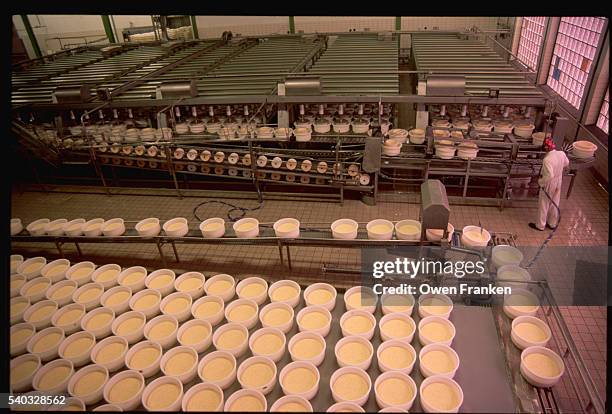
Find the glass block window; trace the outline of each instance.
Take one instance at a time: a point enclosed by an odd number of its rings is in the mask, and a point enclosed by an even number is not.
[[[544,34],[546,23],[546,17],[523,17],[517,54],[520,61],[530,69],[535,71],[536,69]]]
[[[609,87],[607,91],[601,106],[599,114],[597,123],[597,127],[599,128],[607,134],[608,134],[609,130]]]
[[[588,76],[592,68],[597,49],[598,43],[604,27],[606,19],[602,17],[562,17],[557,35],[551,64],[547,84],[574,107],[579,109],[584,92]]]

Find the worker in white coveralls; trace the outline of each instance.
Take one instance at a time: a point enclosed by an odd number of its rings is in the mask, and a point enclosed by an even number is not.
[[[544,142],[544,149],[548,152],[544,159],[538,183],[540,187],[537,219],[536,223],[529,223],[529,227],[540,231],[544,230],[546,226],[553,230],[558,224],[559,216],[557,208],[552,204],[551,198],[558,207],[560,202],[563,173],[564,169],[569,166],[569,161],[565,152],[556,150],[555,145],[549,137]],[[549,194],[547,196],[544,191]]]

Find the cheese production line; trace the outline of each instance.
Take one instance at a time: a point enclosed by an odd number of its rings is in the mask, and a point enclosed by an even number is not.
[[[440,32],[435,34],[412,34],[411,58],[417,70],[398,70],[397,35],[392,33],[309,34],[250,37],[224,36],[220,39],[142,43],[80,48],[14,67],[12,98],[13,111],[12,130],[19,139],[18,149],[41,171],[34,174],[101,183],[106,189],[146,178],[173,184],[180,197],[190,188],[213,188],[231,180],[237,189],[262,193],[283,190],[290,194],[305,194],[343,202],[346,191],[360,194],[365,202],[376,203],[379,192],[404,186],[412,191],[431,176],[445,183],[451,196],[495,202],[502,209],[505,199],[534,196],[527,191],[541,167],[543,137],[550,132],[561,147],[570,120],[552,112],[549,100],[518,71],[473,34]],[[399,79],[401,73],[413,76],[417,94],[400,94]],[[572,175],[591,164],[594,159],[572,157]],[[414,104],[415,122],[400,116],[399,104]]]

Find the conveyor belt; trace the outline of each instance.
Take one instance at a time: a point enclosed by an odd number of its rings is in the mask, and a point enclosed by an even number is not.
[[[432,71],[437,73],[462,74],[466,76],[466,94],[478,96],[488,96],[489,89],[499,89],[502,96],[542,96],[541,92],[513,67],[488,46],[481,42],[474,40],[464,40],[453,34],[427,34],[412,34],[412,48],[417,70],[421,71]]]
[[[11,77],[12,89],[15,90],[27,85],[31,85],[34,82],[60,74],[91,63],[99,60],[103,58],[102,52],[95,50],[83,50],[73,54],[69,54],[57,57],[56,59],[48,62],[39,64],[21,71],[13,71]]]
[[[81,85],[86,84],[93,85],[97,85],[136,68],[167,53],[167,50],[158,46],[142,46],[119,54],[67,72],[39,82],[34,82],[34,85],[26,86],[12,93],[12,104],[22,103],[43,102],[50,103],[53,91],[59,86],[76,85]],[[95,90],[92,90],[92,96],[95,96]]]
[[[150,98],[155,96],[155,90],[162,80],[179,79],[184,79],[189,77],[183,67],[193,66],[193,62],[199,62],[201,66],[198,69],[202,69],[202,62],[211,59],[222,47],[195,59],[184,65],[180,65],[155,79],[144,83],[119,95],[115,99],[120,100]],[[137,70],[127,74],[113,82],[101,85],[112,90],[128,82],[135,80],[164,67],[172,64],[181,59],[210,47],[218,41],[210,40],[197,43],[191,46],[181,50],[169,56],[156,61]]]
[[[361,36],[352,35],[340,36],[330,38],[328,48],[309,72],[314,73],[339,71],[346,72],[341,74],[327,74],[321,75],[321,81],[324,94],[337,95],[365,95],[380,94],[387,95],[399,93],[398,57],[397,41],[391,40],[379,40],[377,35],[366,34]],[[368,74],[350,74],[351,71],[370,71],[376,73]]]
[[[244,95],[269,94],[284,77],[278,73],[287,73],[301,69],[296,67],[319,44],[310,40],[297,37],[266,38],[239,55],[233,58],[198,81],[198,91],[201,96]],[[272,74],[259,76],[264,73]]]

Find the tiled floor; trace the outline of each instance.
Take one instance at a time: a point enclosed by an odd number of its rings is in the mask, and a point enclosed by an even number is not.
[[[227,273],[242,277],[249,275],[261,275],[271,280],[290,277],[304,281],[327,280],[332,276],[321,272],[322,266],[359,268],[360,250],[325,248],[292,248],[293,271],[281,266],[277,247],[189,245],[179,245],[180,263],[173,262],[171,247],[164,247],[169,266],[178,272],[197,269],[207,275]],[[12,192],[12,217],[20,217],[26,224],[38,218],[105,218],[122,217],[135,222],[147,217],[159,217],[162,221],[175,217],[186,217],[195,229],[200,222],[193,215],[194,208],[206,199],[148,196],[50,193],[32,192]],[[546,278],[561,305],[568,303],[561,298],[569,282],[561,277],[564,264],[556,258],[553,247],[566,246],[583,247],[608,245],[609,214],[608,195],[587,171],[578,176],[570,199],[562,199],[562,222],[549,244],[551,248],[545,252],[530,271],[537,278]],[[418,219],[420,205],[401,202],[380,202],[375,206],[367,206],[359,201],[347,200],[344,204],[286,201],[266,201],[261,209],[246,214],[268,224],[282,217],[295,217],[303,223],[330,222],[340,218],[351,218],[359,222],[366,222],[375,218],[394,220],[410,218]],[[561,312],[603,399],[605,399],[606,325],[606,306],[562,306]],[[516,245],[525,247],[525,260],[529,262],[534,251],[547,237],[548,232],[538,232],[528,228],[527,223],[535,218],[536,203],[523,207],[506,208],[501,213],[497,207],[452,206],[450,222],[457,228],[481,222],[484,227],[493,231],[514,233],[517,237]],[[155,245],[119,244],[82,245],[83,253],[94,263],[117,263],[123,265],[142,265],[151,269],[164,267]],[[13,247],[14,252],[30,256],[42,254],[48,257],[57,256],[57,249],[47,245],[24,244]],[[222,204],[212,203],[199,207],[196,214],[201,218],[226,217],[228,208]],[[64,245],[65,256],[72,261],[78,260],[74,246]],[[256,201],[242,200],[224,200],[245,207],[257,207]],[[350,285],[353,279],[334,275],[339,284]],[[392,195],[384,199],[402,199]]]

